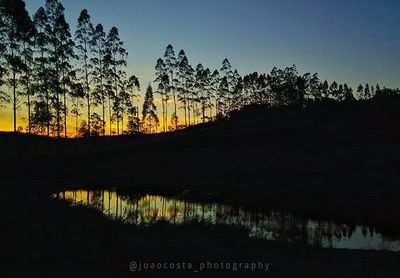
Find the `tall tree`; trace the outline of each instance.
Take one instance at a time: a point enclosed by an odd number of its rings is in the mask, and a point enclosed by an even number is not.
[[[86,9],[81,11],[78,21],[77,28],[75,34],[76,48],[78,51],[78,60],[82,63],[81,72],[84,82],[84,92],[86,97],[87,105],[87,119],[88,133],[90,137],[91,131],[91,109],[92,104],[91,99],[92,99],[90,85],[90,77],[92,68],[91,61],[91,55],[90,46],[92,41],[93,31],[93,26],[91,22],[91,18]]]
[[[50,91],[50,85],[48,81],[50,74],[50,57],[49,53],[50,51],[48,31],[50,29],[46,10],[41,6],[34,15],[34,23],[36,31],[35,36],[34,74],[34,88],[37,98],[34,104],[39,107],[34,109],[34,112],[40,114],[40,116],[36,117],[36,125],[40,125],[39,131],[42,135],[42,128],[45,124],[48,137],[50,134],[50,124],[53,116],[50,107],[51,102]],[[38,123],[38,120],[47,120],[47,123]]]
[[[370,85],[368,84],[366,84],[364,90],[364,99],[369,99],[371,98],[371,94]]]
[[[61,75],[61,86],[63,98],[63,102],[64,130],[64,137],[67,137],[67,117],[68,113],[67,106],[67,96],[71,94],[72,91],[73,81],[75,77],[75,72],[73,69],[72,60],[75,56],[74,51],[74,47],[75,45],[70,32],[70,28],[68,23],[66,22],[65,17],[63,12],[64,8],[60,5],[60,12],[57,18],[55,28],[58,39],[59,44],[58,49],[59,66],[57,67]]]
[[[34,67],[34,60],[33,56],[34,50],[34,39],[36,30],[32,20],[29,17],[29,20],[25,21],[26,26],[24,28],[25,32],[22,35],[23,48],[22,52],[23,66],[21,81],[24,90],[24,94],[26,97],[26,102],[28,121],[28,133],[31,133],[31,117],[32,97],[34,92],[32,89],[32,78]]]
[[[149,84],[147,88],[144,100],[142,111],[142,119],[143,123],[149,132],[152,133],[152,130],[153,126],[157,126],[159,121],[157,116],[156,109],[156,105],[154,104],[154,100],[153,91],[151,85]]]
[[[92,72],[94,84],[94,88],[93,92],[94,100],[101,106],[102,114],[102,135],[105,135],[105,127],[106,123],[105,118],[106,92],[104,86],[105,77],[106,73],[105,65],[106,47],[106,35],[103,26],[99,23],[95,28],[91,43],[91,48],[94,55],[91,60],[93,67],[93,72]]]
[[[128,116],[128,132],[131,133],[138,131],[139,131],[140,127],[140,121],[138,113],[138,107],[134,106],[135,100],[139,99],[139,95],[135,93],[140,90],[140,85],[139,80],[136,76],[132,75],[127,81],[126,79],[126,91],[127,95],[130,99],[130,101],[126,103],[127,110]]]
[[[187,84],[188,74],[187,76],[189,65],[190,67],[189,62],[185,52],[182,48],[179,53],[178,55],[177,66],[177,71],[176,76],[177,74],[176,83],[175,81],[176,87],[175,85],[178,95],[178,99],[183,105],[184,114],[185,126],[189,125],[188,124],[187,117],[188,119],[188,103]]]
[[[23,58],[24,42],[32,27],[31,20],[25,6],[24,0],[0,0],[0,14],[1,16],[0,35],[5,52],[4,54],[5,66],[1,71],[8,73],[8,77],[6,81],[12,92],[13,122],[14,132],[17,131],[17,112],[19,100],[19,86],[21,75],[26,67],[25,62]]]
[[[224,79],[220,82],[224,82],[223,86],[220,85],[220,89],[221,88],[219,97],[220,101],[220,106],[223,107],[224,113],[226,113],[230,111],[231,99],[231,91],[233,83],[233,74],[232,67],[228,59],[226,58],[222,61],[222,65],[220,71],[221,77]]]
[[[160,95],[161,96],[163,123],[163,131],[166,132],[167,130],[167,124],[168,108],[167,110],[169,96],[168,95],[170,85],[169,80],[169,76],[164,62],[162,58],[158,59],[155,67],[156,73],[156,77],[155,82],[159,84],[158,85],[157,91]]]
[[[121,97],[119,94],[119,89],[121,88],[123,80],[126,76],[125,68],[127,65],[126,59],[128,54],[123,46],[123,43],[120,38],[118,29],[116,27],[112,27],[108,34],[106,42],[106,46],[105,67],[107,68],[106,75],[107,84],[106,84],[109,97],[110,128],[111,129],[112,118],[115,118],[117,126],[117,134],[119,134],[119,123],[121,119],[120,111]],[[112,117],[111,112],[111,99],[113,99],[113,105],[114,117]]]
[[[172,92],[173,101],[174,105],[174,109],[175,117],[177,117],[177,102],[175,89],[174,85],[175,79],[175,73],[177,65],[177,63],[174,50],[172,46],[172,45],[169,44],[166,48],[166,50],[164,54],[165,64],[165,68],[169,75],[170,79],[170,84],[169,91]],[[178,121],[177,119],[175,122],[175,129],[177,129]]]
[[[359,86],[357,88],[357,95],[358,99],[364,99],[364,89],[363,85],[359,84]]]
[[[215,101],[215,105],[214,103],[215,109],[215,115],[216,117],[219,113],[219,109],[218,104],[219,103],[218,92],[220,82],[220,78],[219,71],[215,69],[211,76],[210,87],[212,95],[212,97]]]
[[[5,36],[1,35],[0,38],[0,109],[4,103],[8,103],[8,95],[2,90],[4,83],[5,85],[5,81],[4,79],[6,71],[5,72],[6,66],[5,61],[6,45]],[[4,30],[3,29],[5,25],[4,19],[6,18],[4,16],[0,16],[0,30]],[[0,15],[4,14],[3,13],[3,5],[0,5]]]

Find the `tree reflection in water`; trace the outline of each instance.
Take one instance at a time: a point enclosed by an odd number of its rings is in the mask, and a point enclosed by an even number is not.
[[[125,195],[112,190],[101,190],[95,191],[78,190],[74,191],[65,191],[54,195],[53,197],[70,201],[72,205],[80,205],[93,207],[99,210],[112,219],[117,219],[136,225],[152,225],[159,221],[163,221],[176,225],[200,222],[206,225],[226,225],[240,229],[246,229],[250,237],[269,240],[283,241],[294,243],[304,243],[315,247],[357,249],[367,249],[400,251],[400,240],[391,240],[376,232],[374,228],[369,226],[342,224],[338,224],[331,221],[317,221],[276,210],[260,213],[251,212],[242,208],[216,203],[207,203],[188,201],[185,195],[170,197],[146,194],[133,194]]]

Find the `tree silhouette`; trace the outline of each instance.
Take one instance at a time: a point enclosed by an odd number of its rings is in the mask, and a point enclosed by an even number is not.
[[[120,128],[120,122],[123,118],[122,111],[123,107],[121,107],[122,103],[122,99],[120,94],[119,94],[123,81],[126,76],[125,68],[127,65],[126,59],[128,54],[123,46],[123,43],[120,38],[118,29],[116,27],[112,27],[107,36],[106,45],[105,67],[107,68],[106,73],[106,77],[107,83],[106,87],[108,92],[109,103],[110,125],[110,135],[111,133],[111,128],[112,118],[116,119],[117,129],[117,134],[119,134]],[[114,113],[112,116],[111,112],[111,98],[113,101],[113,105],[112,109]]]
[[[39,119],[46,120],[47,137],[50,135],[50,123],[53,117],[50,107],[50,84],[48,81],[48,77],[50,72],[49,61],[49,41],[48,32],[49,26],[46,11],[43,7],[40,7],[34,16],[34,24],[36,29],[35,40],[35,45],[34,70],[35,81],[34,84],[34,90],[37,96],[35,103],[35,107],[34,111],[40,114],[35,117],[36,125]],[[45,108],[46,116],[44,116],[44,106]],[[40,123],[42,126],[44,123]]]
[[[1,70],[2,74],[6,73],[7,77],[6,82],[7,85],[12,88],[12,95],[11,99],[13,108],[13,124],[14,132],[17,132],[17,112],[19,101],[19,87],[21,76],[24,72],[27,73],[27,65],[25,64],[27,56],[24,46],[30,38],[32,34],[33,25],[25,6],[25,2],[21,0],[14,0],[10,1],[2,0],[0,3],[0,13],[1,17],[0,34],[2,42],[2,52],[5,63]]]
[[[159,83],[158,84],[158,88],[157,91],[158,93],[161,97],[162,108],[163,124],[163,131],[166,132],[167,117],[168,111],[167,107],[168,103],[168,93],[170,85],[169,84],[169,78],[165,63],[164,62],[162,58],[158,59],[155,67],[156,73],[156,77],[155,82]]]
[[[94,86],[93,94],[94,100],[97,104],[101,105],[102,113],[102,135],[105,135],[105,124],[106,126],[105,118],[106,92],[104,87],[104,83],[106,72],[105,66],[106,44],[106,35],[103,28],[102,24],[97,24],[94,31],[90,44],[91,50],[93,53],[93,57],[91,58],[91,62],[93,66],[93,71],[92,71]]]
[[[168,91],[172,92],[173,101],[174,105],[174,109],[175,117],[177,117],[177,102],[175,89],[174,84],[175,80],[174,78],[177,65],[177,63],[174,50],[173,49],[172,45],[169,44],[166,48],[166,50],[164,54],[165,64],[165,69],[166,71],[169,75],[170,79]],[[175,129],[177,129],[177,120],[176,123]]]
[[[85,9],[81,11],[78,21],[77,28],[75,34],[76,47],[78,54],[78,59],[82,64],[81,72],[84,86],[84,93],[86,97],[87,105],[87,123],[89,137],[91,132],[91,121],[90,123],[91,115],[91,91],[89,81],[90,83],[90,76],[92,68],[91,61],[90,45],[93,40],[93,26],[88,11]]]
[[[146,131],[146,128],[151,134],[154,126],[156,128],[159,122],[156,111],[156,106],[154,102],[153,90],[150,84],[149,84],[147,88],[144,100],[142,112],[142,121]]]

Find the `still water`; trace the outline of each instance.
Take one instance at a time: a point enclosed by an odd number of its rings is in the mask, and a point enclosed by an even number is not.
[[[52,197],[67,200],[73,205],[81,205],[95,208],[111,219],[117,219],[136,225],[151,225],[159,221],[164,221],[176,225],[198,221],[208,225],[226,225],[247,230],[250,237],[268,240],[282,241],[294,243],[304,243],[312,246],[326,248],[361,249],[400,251],[400,239],[386,238],[370,226],[350,224],[340,224],[329,221],[318,221],[277,210],[271,210],[263,213],[251,212],[240,207],[231,206],[214,202],[189,201],[186,195],[182,194],[171,197],[147,194],[133,194],[125,195],[113,190],[90,191],[86,190],[62,191]]]

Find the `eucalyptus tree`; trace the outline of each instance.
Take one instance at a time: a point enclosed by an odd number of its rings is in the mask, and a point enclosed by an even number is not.
[[[230,99],[230,106],[231,106],[230,110],[236,110],[240,109],[242,97],[243,85],[243,80],[236,69],[235,69],[232,75],[231,83],[231,87],[230,94],[231,94]]]
[[[243,81],[242,77],[239,76],[234,82],[235,82],[234,85],[232,92],[233,92],[232,105],[232,109],[235,110],[240,110],[243,106],[244,101],[243,96]]]
[[[48,64],[47,73],[47,81],[49,84],[49,91],[50,89],[52,103],[56,113],[56,121],[53,127],[57,137],[60,137],[62,127],[61,122],[61,113],[63,109],[61,98],[64,93],[65,80],[63,80],[63,75],[68,67],[64,62],[69,58],[70,54],[68,54],[70,41],[69,27],[64,18],[64,6],[57,0],[46,0],[45,9],[47,20],[47,24],[45,29],[47,41]]]
[[[35,106],[39,107],[33,111],[41,115],[36,118],[36,125],[40,125],[40,133],[44,124],[45,123],[37,123],[41,120],[46,120],[47,137],[50,135],[50,124],[53,116],[50,107],[51,98],[50,93],[50,84],[47,79],[50,75],[50,57],[49,52],[50,50],[48,32],[50,28],[46,10],[41,6],[34,15],[34,23],[36,31],[35,35],[34,60],[35,67],[34,68],[34,74],[35,80],[34,85],[34,89],[36,96]]]
[[[217,105],[218,109],[218,115],[222,115],[227,114],[228,110],[228,107],[225,100],[226,100],[226,97],[229,93],[229,85],[228,78],[227,76],[223,76],[221,79],[221,80],[218,87],[218,101]]]
[[[231,90],[233,86],[233,73],[231,65],[228,59],[226,58],[222,61],[222,65],[220,71],[221,77],[225,80],[222,82],[224,82],[223,86],[219,85],[221,86],[219,87],[224,89],[220,91],[219,100],[220,98],[220,104],[224,106],[224,112],[229,112],[230,110],[231,94]]]
[[[188,124],[187,117],[188,111],[188,92],[187,88],[188,72],[189,67],[190,67],[188,59],[184,50],[182,49],[179,53],[178,55],[176,77],[176,83],[175,81],[176,87],[175,85],[178,95],[178,101],[180,101],[183,105],[184,114],[185,126],[189,125]]]
[[[165,67],[165,69],[169,75],[170,79],[170,84],[169,91],[172,93],[174,108],[175,117],[177,117],[177,101],[175,89],[175,73],[177,65],[177,61],[175,55],[174,49],[173,49],[172,45],[169,44],[166,48],[164,55]],[[176,123],[175,127],[177,130],[178,119],[174,122]]]
[[[357,86],[357,92],[356,90],[357,94],[357,98],[359,99],[363,99],[364,88],[363,85],[359,84],[358,88]]]
[[[263,73],[258,76],[255,80],[255,103],[260,104],[270,104],[271,98],[270,92],[268,90],[268,86],[267,77],[265,73]],[[244,104],[248,102],[245,99]]]
[[[186,93],[188,120],[188,124],[191,125],[191,110],[192,112],[192,119],[195,119],[194,112],[191,107],[192,107],[191,102],[192,104],[195,99],[196,95],[195,84],[195,71],[193,67],[189,64],[188,65],[186,69],[185,89]]]
[[[219,112],[219,108],[218,106],[219,100],[218,93],[220,81],[220,78],[219,71],[215,69],[210,78],[210,89],[212,97],[210,99],[210,104],[213,98],[215,102],[214,106],[215,108],[215,116],[217,116]],[[211,110],[210,113],[211,115]],[[210,106],[211,108],[211,105]]]
[[[2,90],[5,83],[5,79],[4,81],[6,71],[5,56],[6,50],[6,46],[5,35],[4,37],[3,34],[0,37],[0,109],[4,103],[8,103],[9,99],[7,93]],[[3,9],[3,2],[0,6],[0,30],[4,30],[3,29],[5,25],[4,16],[2,16],[4,12]]]
[[[71,94],[72,102],[72,106],[71,113],[75,118],[75,134],[78,135],[79,123],[79,117],[81,116],[82,100],[85,97],[84,86],[79,80],[74,80],[74,82],[72,82],[70,96]]]
[[[64,137],[67,137],[67,117],[68,113],[67,106],[67,96],[71,94],[72,85],[75,78],[76,73],[73,68],[72,61],[75,57],[74,48],[75,44],[72,38],[70,31],[70,27],[66,20],[63,12],[64,8],[61,6],[59,6],[60,12],[55,23],[55,30],[57,35],[58,41],[58,50],[57,57],[59,60],[59,64],[57,68],[61,75],[61,86],[63,98],[64,129]]]
[[[32,113],[31,109],[32,105],[32,99],[34,91],[32,85],[34,70],[34,56],[33,58],[34,50],[34,39],[36,30],[34,25],[30,17],[29,20],[25,21],[26,26],[24,27],[25,33],[21,34],[22,36],[23,49],[21,54],[23,60],[23,64],[22,73],[20,80],[21,84],[23,87],[26,100],[28,127],[28,133],[31,133],[31,117]]]
[[[321,94],[321,98],[324,99],[328,98],[329,94],[329,84],[327,80],[326,80],[322,83],[320,83],[319,90]]]
[[[128,123],[128,132],[132,133],[133,132],[139,131],[140,127],[140,121],[138,113],[138,107],[134,105],[136,99],[137,101],[139,97],[140,96],[136,93],[140,90],[140,86],[139,79],[135,76],[133,75],[129,77],[129,78],[126,82],[126,91],[128,95],[130,98],[130,102],[127,103]]]
[[[335,80],[334,82],[332,82],[329,88],[329,97],[333,99],[335,99],[335,98],[337,94],[338,88],[338,84]]]
[[[201,63],[196,66],[195,75],[195,84],[194,86],[197,93],[193,103],[197,106],[197,103],[200,102],[201,104],[202,114],[203,118],[202,120],[204,123],[205,119],[205,99],[204,80],[204,68],[202,64]],[[193,110],[195,111],[195,107]]]
[[[126,76],[125,68],[127,65],[126,59],[128,54],[119,36],[119,32],[116,27],[112,27],[107,36],[106,43],[106,50],[105,61],[104,65],[106,69],[105,73],[106,83],[106,88],[108,93],[109,105],[110,127],[110,135],[111,133],[112,118],[116,119],[117,129],[117,134],[119,134],[119,130],[121,117],[120,113],[121,111],[121,98],[119,95],[119,91],[122,85],[123,80]],[[112,116],[111,111],[111,98],[113,101],[113,105],[112,109],[114,112],[114,117]]]
[[[147,125],[147,131],[152,134],[152,130],[153,126],[157,127],[159,120],[157,116],[156,110],[156,106],[154,103],[154,97],[152,88],[150,84],[149,84],[147,88],[144,100],[142,111],[142,121],[146,128]]]
[[[24,42],[31,31],[32,23],[23,0],[0,0],[0,13],[1,19],[0,32],[4,53],[3,51],[4,66],[1,70],[6,76],[6,84],[11,88],[12,94],[11,100],[13,109],[13,122],[14,132],[17,131],[17,112],[19,101],[20,101],[19,96],[20,94],[19,87],[21,76],[26,68],[25,61],[23,57],[24,47]]]
[[[305,73],[302,77],[305,82],[306,88],[306,92],[305,96],[307,100],[316,101],[322,100],[321,99],[322,95],[321,95],[319,78],[317,72],[312,75],[309,73]]]
[[[155,82],[159,84],[158,85],[157,91],[159,95],[160,93],[162,106],[163,126],[163,131],[166,132],[167,128],[168,105],[168,101],[169,97],[168,93],[170,88],[170,81],[166,66],[163,59],[159,58],[157,61],[155,68],[156,73],[156,77]]]
[[[355,101],[355,99],[353,93],[353,89],[350,87],[345,83],[344,86],[344,98],[343,100],[348,102],[351,101]]]
[[[197,96],[196,103],[200,103],[201,107],[202,122],[205,123],[207,117],[206,116],[206,110],[209,104],[210,94],[210,79],[211,73],[209,69],[204,69],[203,65],[202,64],[198,64],[196,68],[195,83],[195,88],[197,92]]]
[[[139,79],[135,76],[133,75],[128,78],[123,80],[122,81],[122,82],[119,95],[120,103],[119,107],[120,111],[120,115],[122,126],[122,133],[124,133],[124,115],[127,114],[128,116],[128,122],[133,120],[136,116],[136,109],[134,106],[134,101],[138,96],[135,92],[140,89]]]
[[[257,94],[256,96],[257,88],[256,81],[258,78],[258,72],[255,72],[248,74],[243,77],[243,93],[245,100],[245,104],[256,103],[257,101]]]
[[[368,84],[366,84],[364,88],[364,99],[370,99],[371,97],[371,92],[370,85]]]
[[[101,24],[97,24],[93,31],[94,31],[92,38],[90,42],[90,47],[93,54],[91,61],[92,66],[93,64],[93,69],[92,73],[94,86],[93,95],[94,101],[101,106],[102,124],[102,135],[105,135],[105,127],[106,123],[105,119],[106,97],[105,82],[106,70],[105,66],[106,48],[106,34],[102,25]]]
[[[82,10],[78,19],[77,26],[75,34],[75,38],[77,53],[77,58],[81,65],[81,71],[84,87],[84,93],[86,98],[87,106],[87,121],[88,133],[90,137],[91,131],[91,114],[92,98],[90,86],[90,79],[92,67],[91,60],[91,52],[90,47],[93,40],[93,26],[91,22],[91,18],[86,9]]]

